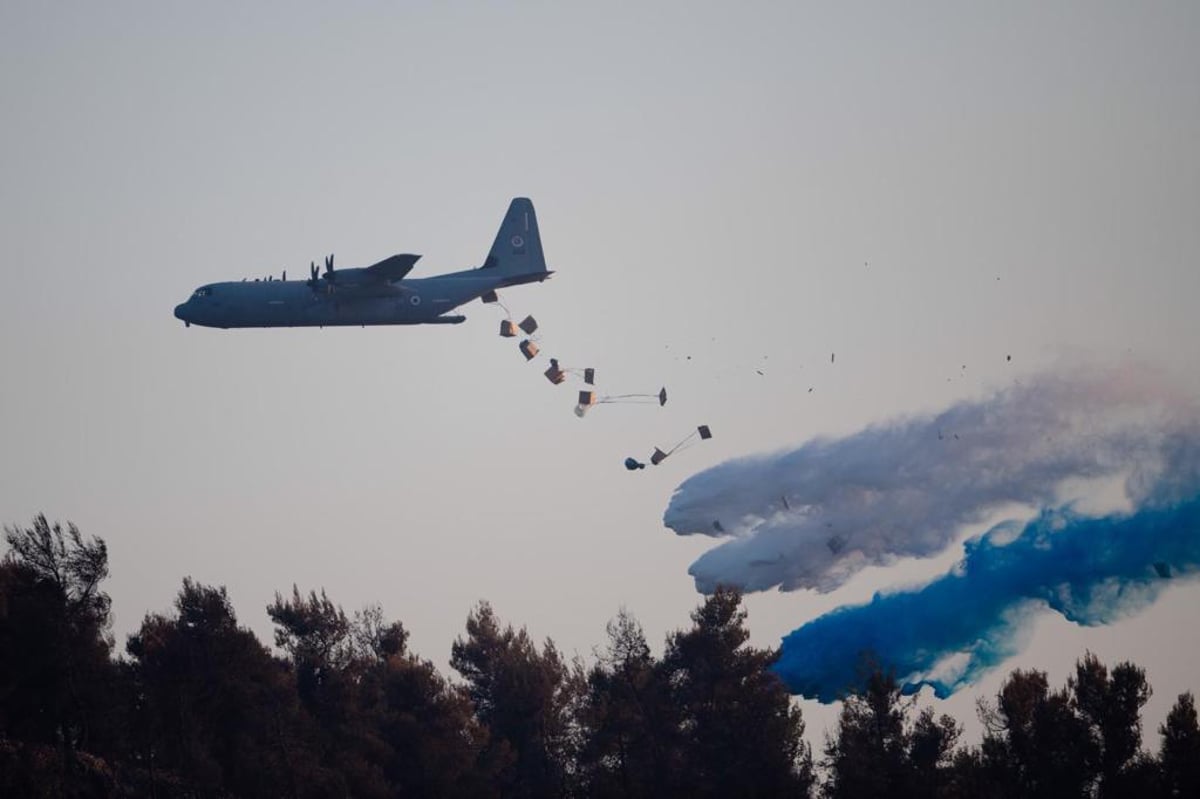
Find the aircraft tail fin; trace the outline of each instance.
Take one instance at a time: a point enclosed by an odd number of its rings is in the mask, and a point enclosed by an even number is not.
[[[543,279],[550,274],[546,268],[534,207],[529,198],[513,198],[482,269],[495,269],[499,275],[524,278],[521,282]]]

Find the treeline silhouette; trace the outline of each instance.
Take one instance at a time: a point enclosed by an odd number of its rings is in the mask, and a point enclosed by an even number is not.
[[[157,797],[717,797],[1200,797],[1200,730],[1192,694],[1181,694],[1161,728],[1162,747],[1152,756],[1142,746],[1140,711],[1152,692],[1142,669],[1128,662],[1109,668],[1087,653],[1063,688],[1052,689],[1041,671],[1013,671],[994,700],[979,703],[986,731],[980,746],[960,745],[961,725],[952,717],[914,708],[885,669],[869,666],[849,686],[839,721],[816,760],[803,739],[803,716],[771,669],[777,653],[750,647],[740,593],[721,588],[692,613],[690,626],[667,636],[663,657],[655,658],[636,619],[622,611],[607,627],[607,642],[589,667],[501,621],[485,601],[471,611],[450,655],[457,682],[408,649],[406,630],[372,606],[349,616],[322,592],[278,594],[268,608],[279,656],[238,623],[225,589],[184,579],[172,613],[147,615],[119,653],[110,632],[110,600],[101,587],[108,573],[106,544],[37,517],[30,528],[4,528],[8,550],[0,566],[0,797]]]

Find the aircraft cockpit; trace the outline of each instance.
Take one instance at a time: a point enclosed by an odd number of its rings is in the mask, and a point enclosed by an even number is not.
[[[198,299],[208,297],[211,293],[211,289],[207,287],[203,287],[196,289],[191,298]]]

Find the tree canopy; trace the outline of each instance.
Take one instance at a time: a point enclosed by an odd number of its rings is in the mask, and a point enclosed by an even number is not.
[[[1200,729],[1193,694],[1182,693],[1158,730],[1163,742],[1155,754],[1143,748],[1141,713],[1152,692],[1145,671],[1128,661],[1109,666],[1085,652],[1064,686],[1055,689],[1041,670],[1013,670],[994,697],[979,702],[986,733],[977,745],[963,745],[960,722],[902,695],[889,668],[867,656],[842,701],[837,728],[827,732],[821,762],[814,764],[801,713],[773,669],[778,651],[751,647],[747,613],[740,592],[722,586],[699,603],[686,626],[665,636],[659,657],[634,615],[623,608],[607,625],[607,639],[590,665],[502,620],[486,600],[471,609],[450,653],[454,680],[408,649],[408,631],[374,604],[348,614],[320,588],[277,593],[265,612],[274,625],[273,651],[240,623],[226,589],[185,578],[169,613],[148,613],[120,650],[112,641],[106,543],[38,516],[28,528],[5,528],[6,553],[0,563],[0,796],[95,797],[573,797],[772,796],[879,797],[1200,797]]]

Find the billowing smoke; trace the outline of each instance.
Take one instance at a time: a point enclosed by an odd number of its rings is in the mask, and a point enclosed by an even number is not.
[[[986,400],[962,403],[934,416],[904,419],[872,427],[842,439],[815,439],[791,450],[726,462],[691,477],[674,492],[663,522],[680,535],[729,536],[729,540],[698,558],[689,569],[699,591],[710,592],[719,584],[737,585],[747,591],[808,588],[827,593],[868,565],[887,565],[900,558],[934,556],[976,526],[1017,505],[1030,509],[1052,507],[1075,498],[1083,481],[1115,481],[1124,487],[1123,507],[1139,508],[1163,491],[1179,500],[1193,487],[1171,484],[1169,462],[1180,442],[1196,441],[1196,411],[1167,389],[1160,378],[1144,369],[1128,367],[1103,374],[1039,377],[1007,389]]]
[[[1039,377],[982,401],[962,403],[936,416],[905,419],[867,429],[843,439],[811,441],[789,451],[728,462],[691,477],[678,488],[666,512],[665,523],[679,534],[726,535],[732,539],[703,555],[690,567],[698,588],[706,593],[722,582],[749,590],[806,588],[830,592],[868,564],[885,565],[905,557],[930,557],[1001,513],[1034,520],[1001,524],[965,542],[965,557],[952,571],[920,588],[879,593],[866,605],[837,608],[785,637],[777,669],[795,693],[831,702],[854,683],[865,655],[894,672],[909,692],[927,684],[944,697],[1019,651],[1032,617],[1048,608],[1081,625],[1105,624],[1147,606],[1171,582],[1200,573],[1200,414],[1151,371],[1128,367],[1102,374]],[[1098,490],[1119,512],[1099,516],[1081,510]]]
[[[928,684],[943,698],[1018,651],[1033,616],[1048,607],[1080,625],[1104,625],[1149,605],[1171,581],[1200,573],[1200,494],[1178,503],[1149,506],[1136,512],[1096,518],[1081,517],[1069,508],[1046,511],[1023,528],[1007,523],[967,542],[965,559],[950,572],[919,589],[878,595],[868,604],[838,609],[809,622],[784,638],[777,670],[794,693],[831,703],[853,683],[865,652],[882,666],[893,669],[907,692]],[[1195,481],[1198,447],[1179,442],[1178,476]]]

